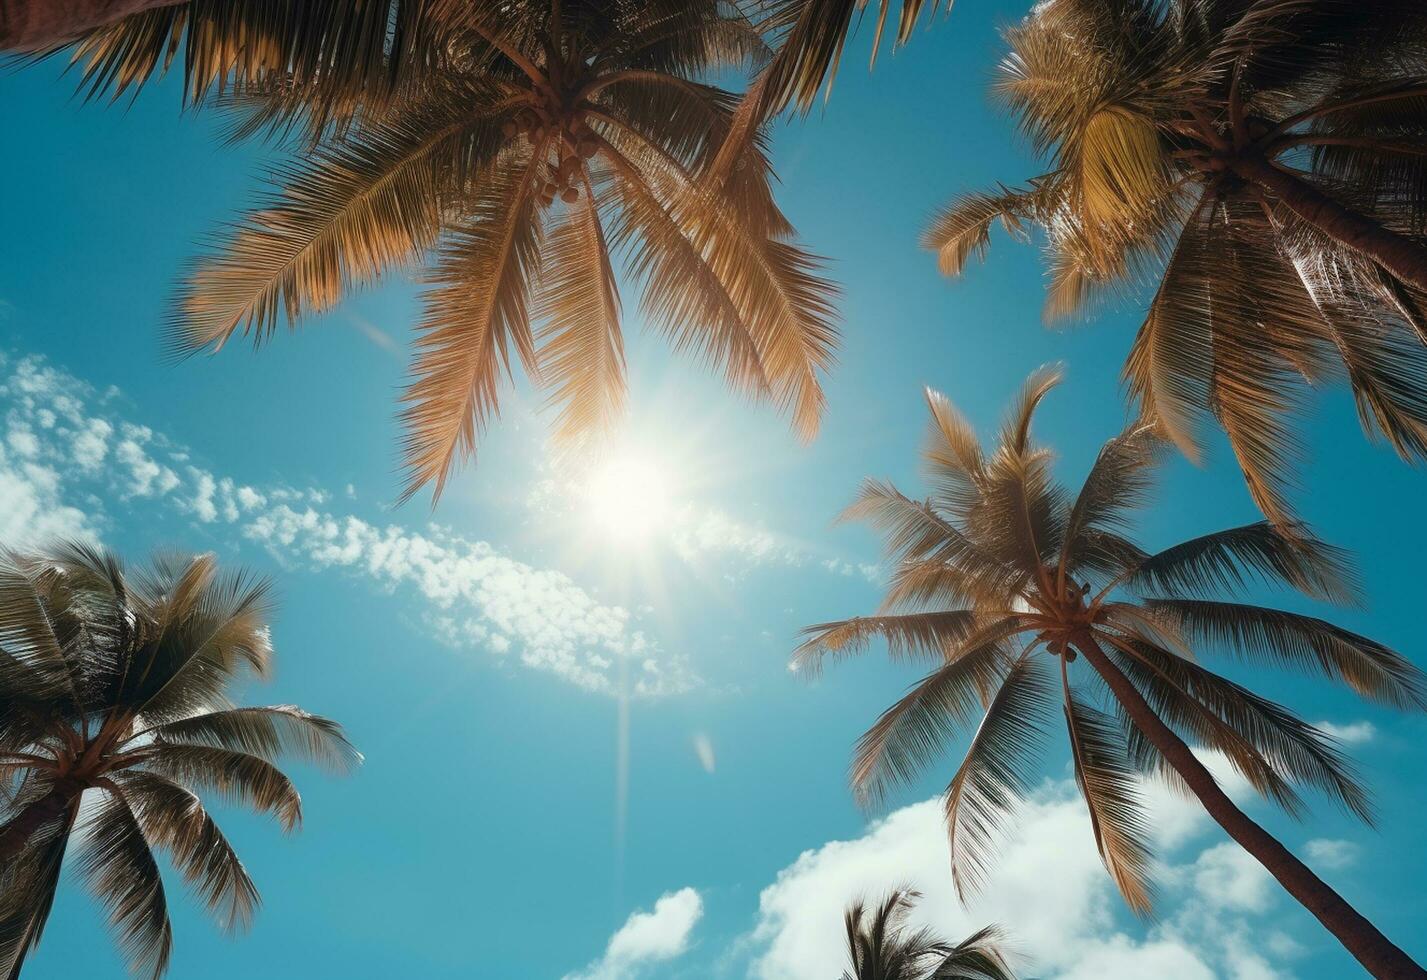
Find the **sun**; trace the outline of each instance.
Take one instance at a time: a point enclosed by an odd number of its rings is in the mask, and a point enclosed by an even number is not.
[[[632,453],[625,453],[599,463],[589,476],[584,493],[587,517],[596,529],[618,541],[645,541],[666,525],[671,515],[673,488],[668,472],[655,459]]]

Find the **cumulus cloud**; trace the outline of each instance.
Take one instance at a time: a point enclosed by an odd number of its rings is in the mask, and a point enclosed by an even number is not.
[[[1308,863],[1320,869],[1337,870],[1351,866],[1356,861],[1359,851],[1358,845],[1346,840],[1336,839],[1313,839],[1306,844],[1305,851]]]
[[[675,959],[688,951],[690,935],[703,914],[703,900],[694,888],[686,887],[676,892],[666,893],[657,900],[652,911],[636,911],[611,938],[602,957],[587,966],[584,970],[566,974],[564,980],[629,980],[644,973],[646,968]]]
[[[963,907],[951,882],[944,818],[940,798],[897,809],[854,839],[829,842],[804,852],[761,892],[755,927],[738,946],[755,980],[824,980],[843,969],[841,910],[853,896],[875,898],[902,884],[924,894],[910,919],[913,927],[927,926],[957,940],[992,922],[1008,928],[1014,953],[1032,975],[1063,980],[1134,980],[1151,975],[1183,980],[1273,980],[1297,951],[1295,942],[1272,924],[1271,913],[1278,899],[1277,887],[1255,861],[1231,843],[1217,843],[1165,866],[1159,921],[1144,930],[1125,926],[1121,903],[1099,860],[1086,811],[1071,780],[1049,781],[1025,802],[1016,830],[1008,839],[985,891]],[[1161,848],[1172,856],[1211,826],[1197,805],[1175,794],[1150,791],[1147,796]],[[1222,760],[1212,759],[1213,768],[1222,771]]]
[[[699,683],[683,656],[662,650],[627,609],[599,601],[564,574],[518,561],[488,543],[463,538],[437,526],[415,529],[392,523],[378,524],[325,508],[332,496],[321,488],[254,487],[202,467],[162,433],[123,417],[116,391],[102,393],[37,357],[0,358],[0,404],[5,427],[0,436],[0,543],[20,547],[59,537],[96,538],[105,521],[104,499],[233,530],[236,540],[259,544],[281,562],[317,571],[333,569],[358,577],[387,592],[404,592],[419,601],[419,614],[440,641],[459,649],[480,649],[498,659],[550,674],[590,691],[654,696],[685,691]]]

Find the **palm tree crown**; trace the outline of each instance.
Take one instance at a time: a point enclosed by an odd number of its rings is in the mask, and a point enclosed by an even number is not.
[[[997,926],[985,927],[959,943],[953,944],[939,939],[929,927],[910,932],[905,919],[921,896],[915,891],[899,889],[891,892],[875,908],[869,909],[860,899],[846,909],[844,921],[850,969],[843,973],[842,980],[1016,980],[998,948],[1004,937]]]
[[[1372,815],[1368,794],[1334,741],[1287,710],[1200,665],[1195,651],[1221,648],[1249,661],[1314,671],[1380,703],[1417,710],[1427,706],[1423,675],[1399,653],[1315,617],[1227,601],[1257,579],[1281,584],[1322,600],[1352,601],[1359,593],[1345,555],[1297,527],[1291,535],[1262,523],[1217,532],[1150,554],[1123,534],[1134,508],[1147,502],[1161,441],[1149,427],[1136,425],[1105,444],[1078,495],[1053,480],[1050,454],[1031,439],[1032,414],[1060,376],[1044,369],[1027,382],[989,454],[945,396],[927,391],[933,421],[923,460],[933,487],[927,500],[912,500],[887,483],[869,479],[843,517],[867,520],[882,531],[896,567],[881,614],[808,627],[794,665],[815,671],[825,659],[862,651],[875,636],[885,639],[891,656],[927,659],[935,666],[860,739],[851,771],[860,797],[878,801],[890,784],[915,777],[984,708],[964,760],[946,790],[945,805],[955,882],[964,895],[984,881],[1001,827],[1027,791],[1050,712],[1063,713],[1077,779],[1105,865],[1125,899],[1139,913],[1151,910],[1152,855],[1139,787],[1141,774],[1162,773],[1220,804],[1211,780],[1175,732],[1221,753],[1259,792],[1293,814],[1302,810],[1299,786],[1318,789],[1364,820]],[[1247,817],[1210,811],[1222,822]]]
[[[958,275],[987,245],[990,226],[998,220],[1016,234],[1029,222],[1046,230],[1050,254],[1049,318],[1077,312],[1107,286],[1155,275],[1159,283],[1125,369],[1133,393],[1183,451],[1198,453],[1198,427],[1211,415],[1226,431],[1257,503],[1271,520],[1292,522],[1289,495],[1298,448],[1289,417],[1300,405],[1304,384],[1345,377],[1354,392],[1363,425],[1412,460],[1427,455],[1427,94],[1427,8],[1410,0],[1363,4],[1339,0],[1050,0],[1010,31],[998,89],[1037,151],[1050,157],[1052,168],[1023,187],[961,197],[937,216],[924,237],[948,275]]]
[[[134,973],[157,977],[167,968],[172,939],[165,891],[154,852],[162,850],[226,930],[246,927],[258,905],[258,891],[196,792],[205,790],[274,816],[291,831],[301,820],[301,800],[293,784],[272,762],[283,752],[342,771],[361,760],[336,724],[291,705],[238,708],[224,694],[246,672],[262,677],[270,670],[267,583],[241,574],[220,574],[211,556],[157,558],[150,569],[131,575],[114,556],[75,543],[32,555],[0,553],[0,934],[0,974],[13,978],[40,939],[70,842],[78,841],[78,870],[104,908]]]
[[[737,389],[776,401],[805,437],[815,432],[824,407],[819,375],[830,366],[837,340],[830,304],[834,291],[813,257],[790,242],[792,228],[771,199],[769,162],[755,140],[717,190],[701,177],[728,130],[736,98],[697,77],[764,56],[758,30],[722,2],[523,3],[468,7],[461,18],[446,21],[440,55],[374,109],[332,114],[308,89],[276,79],[244,89],[242,131],[301,128],[316,147],[308,161],[285,172],[284,186],[193,271],[176,313],[180,349],[218,348],[239,329],[261,341],[287,320],[330,307],[351,287],[435,254],[405,410],[408,495],[432,481],[438,495],[453,466],[472,451],[481,428],[497,411],[500,390],[516,359],[561,407],[557,434],[578,440],[607,426],[621,411],[626,377],[613,256],[624,256],[628,273],[643,285],[643,313],[674,345],[716,365]]]

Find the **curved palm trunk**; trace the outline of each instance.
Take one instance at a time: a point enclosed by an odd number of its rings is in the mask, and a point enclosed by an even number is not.
[[[1234,173],[1271,194],[1302,219],[1333,239],[1371,258],[1399,279],[1427,291],[1427,247],[1387,228],[1371,218],[1345,207],[1309,183],[1276,167],[1264,158],[1247,155],[1230,164]]]
[[[61,782],[43,796],[27,805],[12,819],[0,827],[0,868],[4,867],[19,854],[34,833],[46,823],[62,816],[72,805],[81,790],[77,787]]]
[[[174,5],[185,0],[0,0],[0,50],[37,51],[72,40],[90,30],[101,27],[130,15],[151,9]]]
[[[1396,980],[1423,980],[1427,973],[1277,840],[1234,804],[1182,739],[1165,724],[1127,677],[1108,659],[1092,635],[1085,634],[1077,638],[1074,645],[1104,679],[1133,722],[1186,782],[1212,818],[1237,842],[1279,881],[1286,891],[1311,912],[1374,977]]]

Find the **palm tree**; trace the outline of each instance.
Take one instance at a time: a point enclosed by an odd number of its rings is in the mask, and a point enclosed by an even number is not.
[[[1256,580],[1283,585],[1324,601],[1353,601],[1359,593],[1348,558],[1298,526],[1290,534],[1264,522],[1212,533],[1150,555],[1123,534],[1133,509],[1147,502],[1162,442],[1147,425],[1135,425],[1105,444],[1078,495],[1053,480],[1050,454],[1031,440],[1032,414],[1060,376],[1045,368],[1028,379],[988,456],[967,422],[943,395],[927,391],[933,426],[923,460],[933,488],[926,501],[912,500],[887,483],[869,479],[843,518],[868,520],[883,533],[896,569],[881,613],[809,627],[794,666],[815,671],[826,657],[861,652],[873,637],[883,637],[893,658],[926,658],[936,665],[860,739],[852,769],[853,784],[863,801],[879,801],[890,783],[910,779],[932,760],[948,738],[985,712],[944,798],[954,878],[963,896],[983,883],[1001,826],[1027,790],[1047,715],[1059,705],[1066,724],[1074,769],[1104,864],[1130,907],[1146,915],[1152,906],[1152,858],[1139,789],[1141,775],[1158,774],[1187,792],[1378,977],[1423,977],[1414,962],[1225,795],[1185,738],[1221,754],[1257,791],[1292,814],[1303,812],[1297,786],[1317,788],[1364,821],[1372,819],[1369,796],[1333,739],[1272,702],[1203,667],[1195,655],[1218,647],[1248,661],[1315,671],[1375,701],[1407,709],[1427,709],[1424,675],[1398,653],[1319,618],[1230,601]]]
[[[748,145],[730,179],[713,191],[700,176],[728,130],[736,97],[696,78],[763,55],[758,30],[719,0],[658,0],[637,4],[528,2],[469,8],[461,21],[451,21],[441,56],[378,110],[335,118],[281,80],[242,96],[246,131],[299,126],[316,143],[312,153],[285,172],[284,186],[192,271],[178,308],[176,342],[180,350],[218,349],[238,330],[260,343],[286,321],[331,307],[347,290],[435,254],[404,416],[408,496],[431,481],[438,496],[454,466],[472,452],[516,359],[562,408],[556,431],[567,444],[605,429],[622,411],[626,376],[613,257],[643,286],[643,312],[679,349],[713,363],[744,393],[772,398],[806,438],[815,432],[825,404],[819,375],[831,365],[837,340],[832,311],[833,285],[818,274],[819,261],[791,242],[792,228],[771,199],[769,164],[759,144]]]
[[[1198,455],[1198,427],[1211,415],[1226,431],[1257,503],[1271,520],[1290,524],[1291,469],[1298,452],[1290,421],[1307,384],[1346,376],[1366,431],[1384,437],[1407,460],[1427,456],[1427,45],[1427,7],[1412,0],[1385,0],[1365,6],[1348,0],[1049,0],[1007,34],[1010,47],[997,88],[1036,151],[1050,158],[1050,169],[1021,187],[963,196],[937,215],[924,237],[946,275],[960,275],[969,259],[984,253],[994,221],[1020,235],[1027,223],[1043,228],[1050,243],[1049,319],[1079,311],[1107,287],[1156,276],[1159,284],[1124,370],[1133,394],[1184,452]]]
[[[983,928],[957,945],[936,938],[929,928],[908,932],[904,921],[921,895],[913,891],[899,889],[891,892],[876,908],[869,911],[860,899],[849,906],[844,916],[848,953],[851,969],[843,973],[842,980],[1016,980],[997,947],[1004,937],[996,926]]]
[[[41,937],[70,842],[79,848],[77,869],[104,908],[133,972],[158,978],[167,968],[172,940],[165,891],[154,852],[162,850],[226,930],[245,928],[258,906],[258,892],[230,844],[209,815],[198,793],[205,790],[275,816],[289,832],[301,822],[301,800],[290,779],[272,764],[284,752],[342,771],[361,760],[336,723],[291,706],[235,707],[225,692],[246,671],[262,678],[270,670],[268,583],[243,574],[221,574],[212,556],[156,558],[150,569],[131,574],[112,554],[69,543],[35,554],[0,553],[0,974],[13,979]]]

